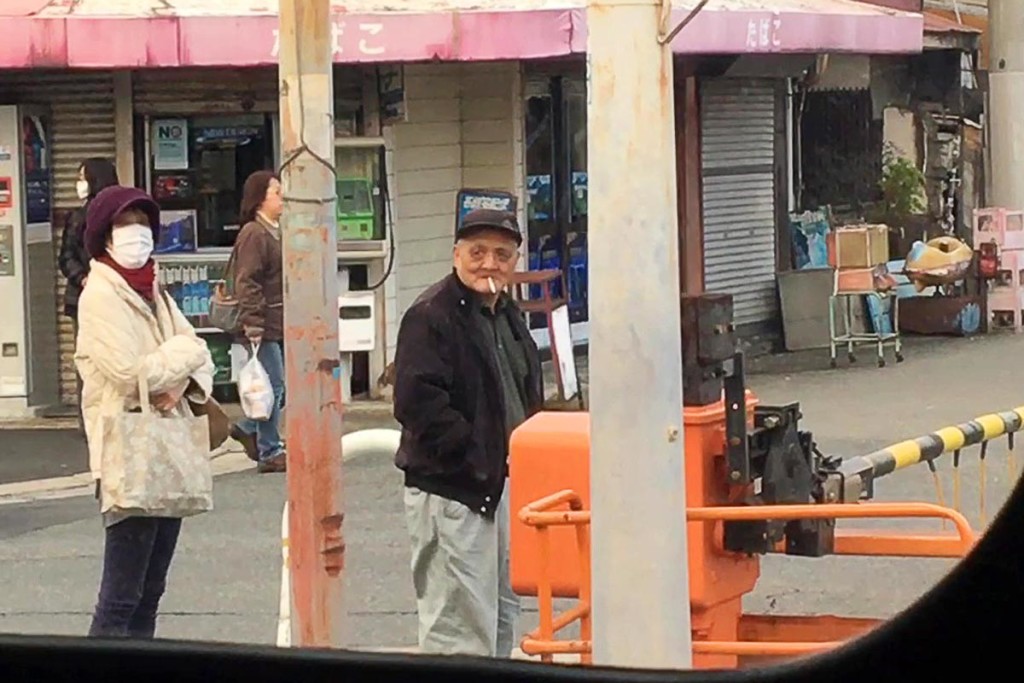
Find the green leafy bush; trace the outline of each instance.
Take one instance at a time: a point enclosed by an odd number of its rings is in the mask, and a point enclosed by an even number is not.
[[[889,142],[883,149],[883,171],[880,185],[882,199],[879,211],[884,220],[893,226],[900,226],[912,216],[922,213],[926,209],[925,179],[923,174],[911,161],[900,155]]]

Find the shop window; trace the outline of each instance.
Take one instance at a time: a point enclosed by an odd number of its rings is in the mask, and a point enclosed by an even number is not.
[[[587,233],[588,221],[587,126],[586,95],[582,81],[568,81],[563,85],[566,113],[566,124],[564,130],[568,152],[568,185],[569,223],[566,237],[568,302],[571,323],[588,320],[588,264]]]
[[[569,139],[571,198],[572,221],[585,221],[588,214],[587,205],[588,178],[587,171],[587,117],[585,93],[569,93],[566,98],[567,118],[566,134]]]
[[[553,223],[555,212],[552,189],[554,168],[552,97],[546,94],[528,98],[526,110],[526,152],[528,203],[528,217],[531,225]]]
[[[526,168],[528,235],[528,268],[532,270],[559,269],[566,276],[553,287],[554,298],[568,301],[570,322],[577,323],[588,320],[587,291],[587,179],[586,93],[582,79],[555,77],[531,83],[526,100]],[[547,323],[542,315],[533,315],[530,322],[533,328],[543,327]],[[542,295],[538,285],[530,290],[531,299]]]
[[[168,243],[161,246],[161,253],[185,253],[199,250],[231,248],[241,228],[238,218],[245,179],[253,172],[276,168],[279,143],[272,116],[262,113],[225,116],[151,117],[147,122],[148,127],[145,175],[146,185],[161,207]],[[337,240],[347,247],[362,251],[367,242],[387,240],[387,193],[382,145],[374,140],[352,136],[359,128],[354,115],[344,116],[339,111],[338,120],[351,121],[351,128],[345,130],[336,148]]]
[[[244,182],[252,172],[274,168],[274,147],[272,122],[268,115],[208,116],[150,119],[149,183],[151,192],[163,211],[162,221],[182,251],[209,248],[228,248],[232,246],[241,227],[238,218]]]

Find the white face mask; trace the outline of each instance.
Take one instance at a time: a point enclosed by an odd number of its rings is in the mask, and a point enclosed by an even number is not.
[[[89,185],[88,181],[84,180],[78,180],[76,183],[76,191],[78,198],[83,200],[88,198],[89,194]]]
[[[149,226],[137,224],[114,228],[112,232],[112,244],[108,248],[108,252],[115,262],[124,268],[132,270],[142,268],[150,258],[154,247],[152,230]]]

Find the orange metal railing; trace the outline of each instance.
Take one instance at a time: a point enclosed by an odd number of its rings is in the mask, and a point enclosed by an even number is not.
[[[584,511],[581,497],[572,490],[563,490],[527,505],[519,513],[519,518],[523,523],[536,529],[538,535],[539,557],[538,600],[539,626],[524,637],[520,645],[525,654],[541,657],[543,662],[552,662],[554,654],[579,654],[584,665],[591,662],[592,624],[591,620],[590,511]],[[550,570],[551,545],[549,527],[566,525],[575,526],[580,573],[578,606],[558,616],[554,615],[553,594]],[[580,623],[580,641],[559,641],[554,638],[557,633],[576,621]],[[553,509],[568,505],[569,510],[556,511]]]
[[[550,663],[556,654],[577,654],[585,665],[591,663],[592,633],[590,556],[590,510],[584,510],[581,497],[572,490],[563,490],[524,506],[518,514],[519,521],[537,530],[539,556],[537,592],[540,626],[525,636],[521,643],[522,652]],[[875,503],[697,507],[687,509],[687,521],[693,522],[723,523],[729,521],[878,518],[932,518],[951,521],[956,530],[956,536],[917,533],[903,534],[889,531],[837,533],[835,554],[916,557],[964,557],[978,540],[965,517],[957,511],[932,503],[906,503]],[[558,615],[554,614],[550,561],[551,555],[549,528],[569,525],[575,528],[580,571],[578,603],[575,607]],[[728,641],[694,640],[693,654],[728,655],[743,657],[795,657],[828,650],[843,644],[842,639],[819,642],[776,640],[769,631],[762,629],[763,641]],[[556,634],[578,620],[581,637],[577,640],[557,640]]]

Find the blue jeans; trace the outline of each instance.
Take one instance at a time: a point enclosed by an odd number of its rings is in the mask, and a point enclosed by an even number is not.
[[[274,407],[268,421],[256,421],[245,419],[239,423],[239,427],[248,434],[256,434],[258,457],[262,462],[278,456],[284,449],[280,432],[280,425],[282,401],[285,389],[285,372],[282,342],[263,340],[260,345],[257,357],[269,376],[274,395]]]

